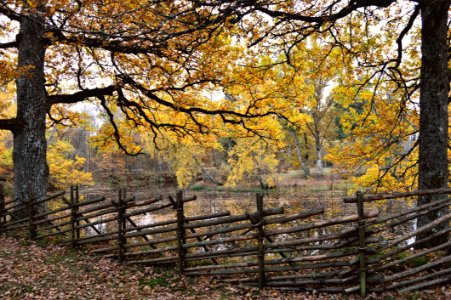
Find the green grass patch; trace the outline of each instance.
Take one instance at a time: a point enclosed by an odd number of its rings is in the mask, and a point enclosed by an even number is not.
[[[194,191],[213,191],[217,189],[214,187],[200,185],[196,185],[189,188]]]
[[[62,263],[71,263],[76,260],[79,256],[80,255],[75,252],[63,252],[65,253],[57,254],[51,254],[46,256],[44,260],[44,263],[48,265],[50,265]]]
[[[417,257],[409,261],[408,264],[409,268],[416,268],[426,264],[430,261],[428,257],[426,256],[419,256],[421,257]]]
[[[170,286],[169,285],[167,278],[162,276],[163,277],[148,278],[150,279],[141,280],[139,283],[140,286],[148,286],[152,288],[159,286],[166,287]]]
[[[206,186],[200,185],[194,185],[189,188],[192,191],[197,191],[216,192],[220,192],[241,193],[267,193],[270,191],[269,190],[258,188],[260,187],[238,187],[236,188],[219,186],[217,187]]]

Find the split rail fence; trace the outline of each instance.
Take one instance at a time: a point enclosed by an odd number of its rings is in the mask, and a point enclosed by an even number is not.
[[[315,291],[362,294],[390,290],[410,291],[451,282],[451,242],[449,238],[451,213],[449,209],[451,189],[419,191],[410,193],[366,196],[359,194],[343,201],[356,204],[356,214],[327,219],[327,214],[323,208],[306,210],[287,215],[282,207],[265,207],[263,195],[256,195],[255,211],[248,211],[235,215],[227,211],[206,215],[187,216],[184,209],[187,202],[195,201],[196,197],[185,198],[180,191],[175,196],[159,197],[139,201],[121,189],[115,199],[98,198],[81,201],[78,187],[71,187],[68,200],[63,191],[42,199],[32,199],[26,203],[17,202],[5,202],[3,190],[0,184],[0,234],[18,235],[25,234],[34,240],[51,239],[75,248],[88,244],[93,252],[129,264],[164,265],[177,265],[181,273],[188,276],[205,275],[216,275],[229,282],[238,282],[254,286],[306,291]],[[408,197],[443,194],[441,200],[399,212],[380,215],[378,211],[365,209],[365,205],[378,201],[404,200]],[[445,213],[434,222],[419,228],[414,228],[415,220],[420,216],[439,210]],[[439,236],[445,237],[445,243],[428,249],[412,250],[417,245]],[[157,214],[166,216],[166,220],[141,221],[146,214],[151,216]],[[414,240],[418,234],[429,232],[439,224],[446,225],[420,240]]]

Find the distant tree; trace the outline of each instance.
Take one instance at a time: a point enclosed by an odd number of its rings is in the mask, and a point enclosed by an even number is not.
[[[302,113],[310,117],[310,120],[297,132],[303,136],[304,144],[307,153],[312,152],[311,157],[316,158],[315,164],[317,168],[317,176],[323,176],[323,159],[325,147],[327,142],[335,137],[332,133],[334,125],[334,117],[337,113],[335,100],[332,96],[328,95],[328,91],[334,86],[336,81],[340,78],[343,67],[341,55],[338,51],[329,45],[321,45],[321,40],[315,35],[309,39],[308,45],[302,45],[293,50],[292,57],[289,65],[292,71],[287,70],[287,75],[293,72],[302,78],[304,82],[291,89],[298,89],[300,94],[307,98],[304,105],[301,109]],[[297,136],[293,136],[294,141],[297,149],[301,147],[300,139]],[[306,165],[303,173],[308,173]],[[308,164],[308,160],[300,164]],[[311,138],[313,142],[307,142]]]

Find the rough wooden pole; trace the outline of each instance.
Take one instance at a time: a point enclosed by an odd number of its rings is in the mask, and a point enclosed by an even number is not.
[[[125,255],[126,247],[125,249],[126,239],[125,235],[126,233],[126,204],[124,201],[126,198],[126,190],[124,189],[119,189],[119,192],[117,206],[117,210],[118,216],[117,220],[118,224],[118,237],[117,241],[118,245],[118,260],[122,263],[125,259]]]
[[[76,195],[76,191],[75,193],[76,187],[71,185],[70,190],[70,197],[71,217],[71,223],[70,221],[71,227],[71,245],[74,249],[77,245],[77,227],[78,221],[77,223],[78,211],[77,200]]]
[[[365,236],[365,227],[364,204],[364,200],[363,193],[359,191],[356,193],[357,203],[357,209],[359,218],[358,221],[359,246],[359,261],[360,283],[360,294],[363,299],[366,295],[366,266],[365,255],[366,251]]]
[[[3,223],[6,223],[6,215],[5,198],[4,188],[3,184],[0,183],[0,228],[1,228]]]
[[[264,256],[264,241],[265,235],[263,226],[264,224],[263,201],[263,195],[258,193],[256,197],[257,211],[257,224],[256,224],[258,232],[258,256],[257,254],[258,260],[258,287],[263,288],[265,284]]]
[[[178,190],[176,196],[176,202],[177,224],[177,234],[178,248],[179,266],[179,270],[182,275],[184,273],[185,265],[185,258],[186,250],[183,246],[186,242],[185,235],[185,231],[184,224],[185,220],[184,215],[183,198],[183,194],[181,190]]]
[[[75,228],[76,228],[75,232],[75,236],[76,240],[79,240],[80,238],[80,230],[79,225],[80,227],[79,214],[79,206],[78,204],[80,203],[79,190],[79,186],[77,185],[75,186],[74,197],[75,205],[74,209],[75,213]]]
[[[31,192],[30,194],[30,198],[28,202],[29,220],[29,238],[31,239],[35,239],[37,235],[37,229],[36,231],[37,226],[34,223],[34,216],[36,215],[35,206],[35,202],[36,200],[33,194]]]

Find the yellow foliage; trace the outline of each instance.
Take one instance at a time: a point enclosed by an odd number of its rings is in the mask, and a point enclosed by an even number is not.
[[[49,183],[55,188],[61,189],[66,188],[71,185],[92,185],[94,184],[91,173],[82,170],[84,166],[86,159],[77,155],[74,156],[74,147],[68,142],[60,139],[48,147],[47,157],[50,173]]]
[[[273,187],[275,184],[275,176],[279,162],[276,155],[280,145],[255,137],[253,138],[248,138],[238,139],[235,145],[228,154],[229,158],[230,171],[227,180],[226,185],[231,186],[235,186],[238,182],[244,178],[255,178],[260,181],[260,183],[269,187]]]
[[[16,113],[16,108],[12,100],[14,96],[13,96],[15,92],[15,85],[12,83],[14,82],[10,82],[4,86],[0,87],[0,118],[3,119],[14,117]]]
[[[340,115],[340,124],[344,135],[340,141],[336,141],[328,150],[327,159],[333,162],[338,170],[346,177],[353,177],[358,189],[362,188],[374,192],[385,192],[397,190],[412,190],[416,185],[418,150],[416,146],[416,132],[418,128],[418,113],[414,108],[400,106],[399,102],[394,100],[397,95],[389,95],[375,94],[367,90],[361,91],[358,98],[350,101],[351,96],[356,94],[356,90],[340,86],[333,91],[334,96],[342,106],[342,111]]]
[[[0,174],[2,175],[11,176],[13,167],[12,156],[12,149],[10,145],[12,144],[12,133],[5,131],[0,131]],[[15,90],[15,85],[11,82],[10,82],[0,88],[0,119],[4,119],[13,117],[16,113],[16,109],[12,101]]]
[[[8,137],[6,132],[0,132],[0,140],[1,138],[0,145],[0,175],[11,175],[13,166],[12,157],[12,149],[7,147],[6,146],[4,142],[5,141],[9,139],[11,137]]]

